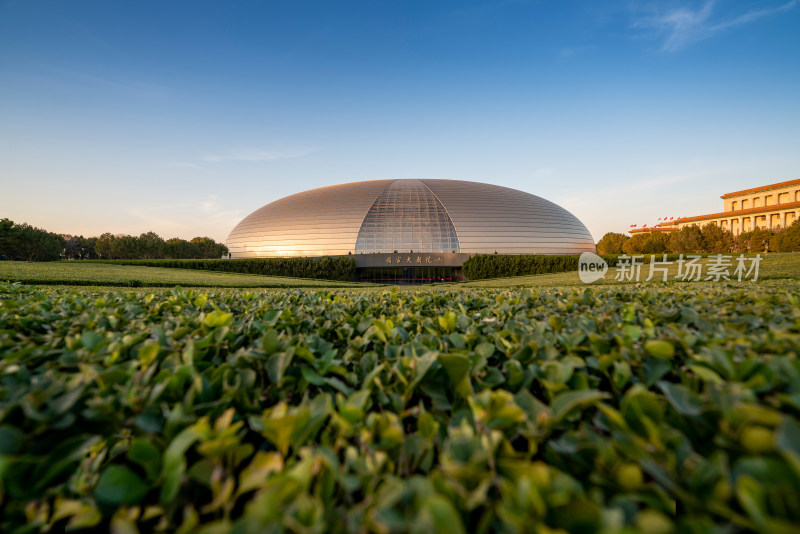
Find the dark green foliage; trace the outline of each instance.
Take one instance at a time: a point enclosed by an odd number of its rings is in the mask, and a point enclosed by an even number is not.
[[[477,280],[518,276],[577,271],[580,255],[474,255],[463,264],[463,274],[470,280]],[[616,267],[620,255],[604,254],[599,256],[606,261],[609,267]],[[674,261],[679,260],[680,254],[666,254],[666,261]],[[649,263],[652,255],[645,255],[637,260],[642,263]],[[655,260],[660,261],[664,260],[664,254],[655,254]],[[707,256],[705,253],[699,256]]]
[[[535,274],[566,272],[578,270],[579,255],[488,255],[480,254],[471,257],[463,264],[462,269],[464,276],[470,280],[475,280]],[[604,255],[604,259],[613,261],[613,257]]]
[[[140,235],[138,239],[138,248],[141,259],[148,259],[163,258],[166,248],[165,241],[157,234],[151,231]]]
[[[740,234],[736,237],[735,244],[738,252],[742,252],[759,253],[770,252],[770,244],[775,235],[772,230],[763,228],[757,228]]]
[[[62,259],[74,260],[83,259],[96,259],[97,255],[95,249],[98,238],[85,238],[82,236],[74,236],[66,234],[60,234],[64,241],[64,247]]]
[[[607,232],[600,240],[597,244],[597,254],[623,254],[623,244],[632,238],[622,233]]]
[[[669,238],[664,232],[653,232],[649,234],[642,247],[642,253],[647,254],[660,254],[669,252]]]
[[[634,234],[632,238],[624,243],[622,247],[623,253],[630,255],[635,254],[642,254],[644,250],[645,243],[649,240],[649,234],[636,233],[638,234]]]
[[[267,258],[222,260],[218,259],[196,260],[96,260],[101,263],[145,266],[154,267],[192,269],[236,273],[303,278],[348,281],[352,279],[356,268],[355,259],[351,257],[329,257],[325,256],[320,258]]]
[[[686,253],[696,254],[704,252],[705,246],[702,232],[699,226],[694,225],[690,226],[686,226],[677,231],[671,233],[669,240],[669,248],[671,252],[687,254]]]
[[[217,258],[217,259],[228,253],[228,249],[224,244],[216,243],[213,239],[206,237],[196,237],[191,239],[190,244],[197,248],[199,252],[198,258],[206,259]]]
[[[224,244],[218,243],[207,237],[195,237],[191,241],[175,238],[164,241],[160,236],[153,232],[142,233],[139,237],[124,235],[113,235],[107,232],[96,239],[95,251],[102,259],[158,259],[169,258],[173,259],[188,258],[207,259],[211,258],[218,259],[228,254],[228,249]]]
[[[793,223],[783,230],[776,232],[770,243],[771,250],[778,252],[800,252],[800,219],[796,219]]]
[[[800,303],[791,281],[770,281],[751,286],[721,285],[530,290],[225,292],[213,294],[177,289],[160,293],[48,291],[0,283],[0,530],[5,533],[92,529],[99,532],[541,532],[795,532],[800,516],[800,323],[796,312]]]
[[[34,227],[26,223],[16,224],[7,218],[0,220],[0,255],[8,260],[32,261],[51,261],[58,260],[65,248],[65,241],[63,237],[40,228]]]
[[[165,243],[165,258],[176,259],[187,259],[198,258],[202,255],[199,247],[189,241],[178,238],[170,238]]]
[[[715,224],[708,224],[703,226],[701,232],[703,240],[703,248],[704,252],[713,253],[719,253],[726,254],[731,252],[733,248],[733,244],[734,240],[731,232],[723,229],[719,226]]]

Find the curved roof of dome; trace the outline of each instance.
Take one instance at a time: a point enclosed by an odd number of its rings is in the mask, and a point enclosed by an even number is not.
[[[323,187],[285,197],[260,208],[241,221],[228,236],[227,245],[234,258],[345,255],[349,253],[389,253],[395,251],[525,254],[569,254],[595,251],[594,241],[588,230],[574,215],[552,202],[518,190],[482,183],[452,180],[427,180],[400,179],[355,182]]]

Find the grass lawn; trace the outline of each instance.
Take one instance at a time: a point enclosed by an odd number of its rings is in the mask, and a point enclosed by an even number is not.
[[[538,286],[543,287],[576,286],[586,285],[580,279],[577,271],[571,272],[523,276],[474,281],[459,285],[466,287],[479,287],[492,288],[515,287],[519,286],[530,287]],[[763,255],[759,267],[759,280],[774,279],[790,279],[797,280],[800,272],[800,253],[772,253]],[[636,282],[622,282],[614,280],[618,269],[610,267],[604,278],[591,284],[592,286],[603,285],[624,285]],[[674,261],[669,270],[667,283],[678,284],[687,283],[675,279],[679,267]],[[641,274],[640,281],[645,283],[649,273],[650,265],[646,264],[641,266]],[[706,266],[711,258],[701,260],[703,267],[703,278],[706,277]],[[662,284],[660,276],[657,272],[655,278],[648,283]],[[739,255],[730,255],[733,259],[733,266],[730,270],[732,274],[736,263],[735,259]],[[735,283],[748,284],[752,282],[743,282]]]
[[[120,265],[69,261],[33,263],[5,261],[0,263],[0,280],[11,281],[18,281],[28,284],[114,286],[172,287],[178,285],[189,287],[293,288],[318,287],[361,287],[361,284],[324,280],[305,279],[182,269]]]
[[[127,286],[156,287],[172,287],[178,285],[186,287],[271,288],[352,288],[369,289],[377,286],[369,284],[295,278],[181,269],[120,265],[69,261],[36,263],[0,261],[0,281],[16,281],[28,284],[43,285],[114,287]],[[438,284],[431,287],[468,287],[481,288],[530,287],[566,287],[587,285],[580,281],[577,271],[573,272],[533,275],[475,281],[457,284]],[[774,253],[763,255],[759,270],[759,280],[776,279],[797,280],[800,269],[800,253]],[[616,268],[610,268],[603,279],[595,282],[591,286],[635,284],[615,280]],[[674,262],[669,271],[668,284],[679,284],[686,283],[675,279],[678,265]],[[642,265],[640,281],[644,283],[649,273],[649,265]],[[405,286],[406,290],[432,286]],[[651,283],[661,285],[657,275]],[[704,259],[704,276],[708,259]]]

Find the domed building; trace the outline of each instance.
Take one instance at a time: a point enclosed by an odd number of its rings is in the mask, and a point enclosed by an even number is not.
[[[240,258],[355,255],[358,269],[357,279],[377,281],[431,281],[456,278],[464,261],[473,254],[576,254],[595,251],[594,239],[581,221],[560,206],[539,197],[517,190],[489,184],[451,180],[396,179],[355,182],[323,187],[291,195],[264,206],[246,217],[231,231],[226,243],[233,257]]]

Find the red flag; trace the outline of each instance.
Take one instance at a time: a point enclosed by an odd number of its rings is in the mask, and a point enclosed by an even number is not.
[[[634,224],[629,227],[635,227],[638,225]]]
[[[648,224],[643,224],[643,227],[646,227],[647,225]]]
[[[658,218],[659,222],[661,219],[662,218]]]
[[[673,220],[674,217],[670,217],[669,221],[670,220]]]

